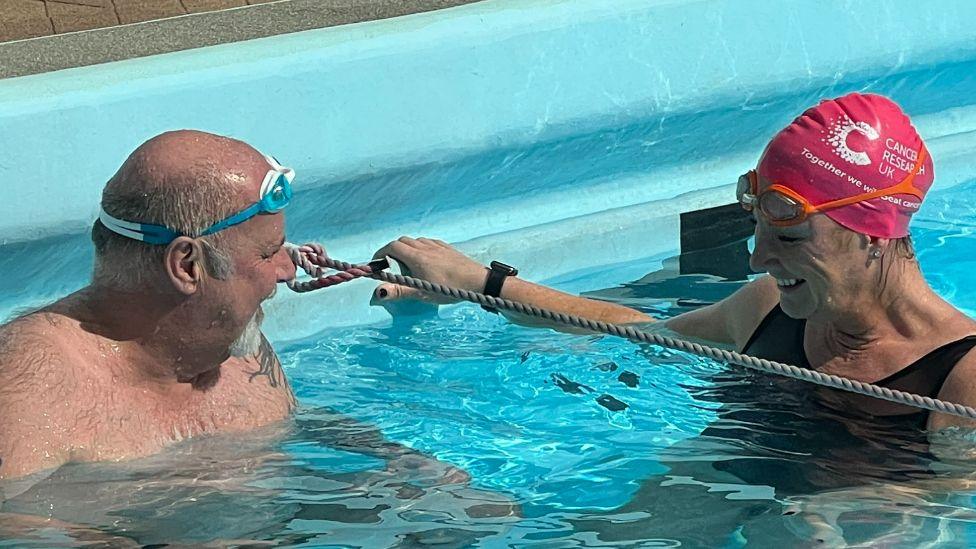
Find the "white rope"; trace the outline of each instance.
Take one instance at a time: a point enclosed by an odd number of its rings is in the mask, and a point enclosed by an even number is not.
[[[741,354],[736,352],[643,331],[630,326],[607,323],[549,310],[518,302],[446,286],[407,276],[379,271],[366,275],[371,278],[420,290],[556,322],[562,324],[620,337],[639,343],[647,343],[669,348],[760,371],[800,380],[831,388],[838,389],[904,405],[976,420],[976,408],[863,382],[848,378]],[[285,244],[294,263],[313,276],[322,276],[321,265],[341,271],[360,270],[360,266],[328,258],[320,246],[308,245],[301,248],[292,244]]]

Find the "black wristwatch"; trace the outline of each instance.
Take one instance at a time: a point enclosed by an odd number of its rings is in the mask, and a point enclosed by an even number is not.
[[[512,266],[496,261],[491,261],[490,268],[483,292],[484,295],[495,297],[499,297],[504,283],[508,276],[518,276],[518,270]],[[481,305],[485,310],[492,313],[498,313],[497,308]]]

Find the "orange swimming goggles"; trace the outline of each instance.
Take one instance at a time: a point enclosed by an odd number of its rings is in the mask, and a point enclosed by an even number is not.
[[[758,193],[758,175],[754,169],[739,177],[737,189],[737,198],[743,208],[750,212],[758,208],[771,225],[780,227],[796,225],[805,221],[810,215],[885,196],[900,195],[910,195],[922,200],[924,192],[913,185],[914,179],[924,165],[927,155],[926,147],[922,145],[915,168],[899,183],[893,186],[845,198],[814,205],[798,193],[783,185],[775,183]]]

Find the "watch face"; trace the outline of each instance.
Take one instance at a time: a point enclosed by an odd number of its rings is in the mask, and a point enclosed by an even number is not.
[[[490,266],[491,270],[500,272],[507,276],[516,276],[519,271],[515,268],[506,264],[496,261],[491,261]]]

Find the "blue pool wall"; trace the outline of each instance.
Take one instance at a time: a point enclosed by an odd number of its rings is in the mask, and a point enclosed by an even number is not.
[[[679,213],[731,202],[730,181],[754,163],[769,136],[817,99],[860,89],[894,96],[913,116],[937,161],[937,186],[944,188],[972,179],[976,164],[972,148],[976,120],[976,3],[961,1],[911,2],[907,1],[821,2],[590,0],[491,0],[450,9],[0,81],[0,177],[12,193],[0,207],[0,234],[5,288],[0,314],[8,316],[84,285],[90,271],[91,251],[85,235],[96,214],[101,188],[135,146],[158,132],[194,127],[243,139],[298,170],[297,196],[288,213],[292,241],[321,240],[335,257],[361,261],[382,244],[402,234],[435,236],[453,242],[480,259],[498,258],[520,266],[523,275],[537,280],[677,250]],[[282,293],[269,308],[268,332],[278,340],[304,337],[329,327],[384,321],[386,312],[366,306],[372,283],[364,281],[305,296]],[[592,278],[594,286],[621,282],[609,274]]]

